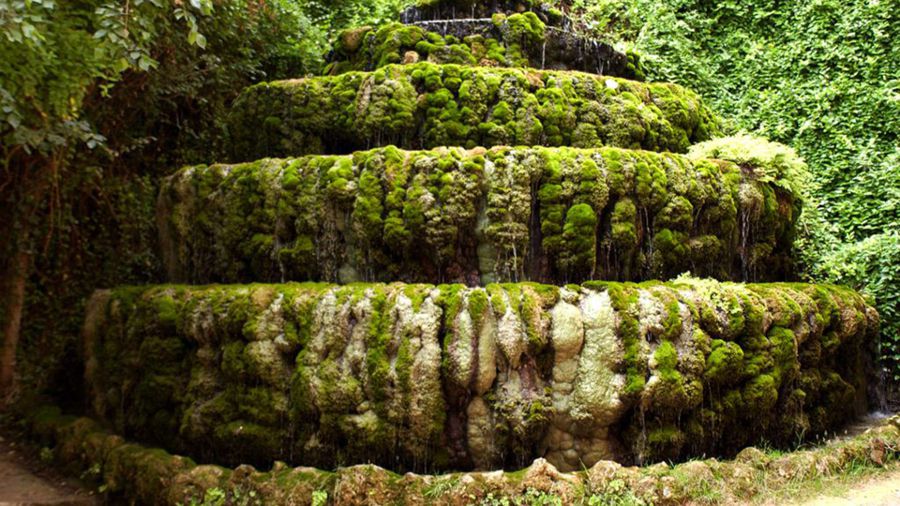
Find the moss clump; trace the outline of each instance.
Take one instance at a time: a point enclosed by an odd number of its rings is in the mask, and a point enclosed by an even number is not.
[[[611,217],[611,232],[610,236],[611,244],[615,249],[618,257],[622,259],[621,276],[625,279],[634,278],[634,259],[636,248],[640,244],[639,240],[637,222],[637,209],[632,199],[626,198],[615,202]]]
[[[608,288],[612,306],[618,313],[620,319],[618,334],[622,342],[625,351],[623,364],[626,376],[625,395],[636,396],[642,392],[647,380],[648,367],[643,357],[643,349],[639,332],[638,308],[637,303],[639,294],[635,288],[629,284],[617,285],[610,284]]]
[[[731,384],[738,380],[742,373],[742,368],[744,355],[743,351],[737,343],[716,339],[712,341],[712,350],[707,358],[704,375],[706,380],[714,384],[726,385]]]
[[[778,399],[778,385],[774,377],[765,373],[752,379],[744,388],[743,393],[743,399],[747,406],[752,406],[763,411],[771,410],[775,405]]]
[[[562,239],[565,245],[565,249],[560,259],[560,268],[567,273],[567,278],[583,279],[592,277],[595,270],[596,254],[597,216],[589,204],[577,204],[568,210],[562,233]]]
[[[232,135],[232,158],[242,160],[271,156],[327,152],[344,153],[377,145],[395,144],[407,148],[455,145],[470,147],[498,145],[572,145],[577,131],[581,147],[615,146],[677,152],[686,151],[690,143],[707,139],[718,129],[710,113],[694,94],[679,87],[650,85],[574,72],[507,69],[434,64],[422,62],[411,65],[388,65],[367,73],[353,72],[336,76],[258,84],[247,89],[235,102],[228,121]]]
[[[650,430],[647,435],[647,444],[648,458],[655,460],[673,458],[679,455],[686,442],[686,435],[681,430],[674,426],[666,426]]]

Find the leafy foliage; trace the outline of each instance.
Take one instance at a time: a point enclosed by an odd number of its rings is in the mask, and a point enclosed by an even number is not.
[[[73,360],[85,296],[96,287],[156,280],[159,272],[154,250],[155,176],[188,161],[213,159],[224,128],[217,121],[235,95],[253,80],[302,73],[302,56],[290,34],[298,33],[299,18],[278,1],[91,0],[75,2],[0,0],[0,136],[3,140],[0,173],[0,236],[14,238],[0,245],[0,282],[23,275],[28,277],[19,360],[26,389],[54,384],[71,388],[80,382],[55,377],[59,372],[78,377],[77,364],[60,364],[68,356]],[[0,293],[0,323],[7,318],[7,309],[16,303]],[[25,274],[10,259],[21,253],[30,259]]]
[[[897,287],[883,280],[893,279],[897,272],[895,231],[900,220],[900,149],[897,137],[900,126],[900,46],[896,42],[900,8],[896,0],[768,0],[709,2],[695,0],[573,0],[571,9],[584,16],[583,26],[639,52],[650,80],[672,81],[697,90],[730,122],[731,129],[747,131],[794,147],[808,164],[812,175],[811,192],[803,219],[805,232],[797,247],[810,279],[848,283],[874,295],[884,323],[883,340],[888,356],[898,354]]]
[[[373,1],[351,0],[281,0],[286,4],[291,5],[291,10],[299,15],[303,36],[299,40],[298,48],[307,66],[307,70],[317,74],[324,65],[324,57],[339,34],[344,29],[367,25],[376,26],[397,20],[401,11],[415,2],[411,0],[377,0]]]
[[[821,257],[812,267],[812,275],[817,278],[831,281],[864,290],[876,299],[882,322],[882,356],[895,381],[900,381],[900,267],[900,232],[896,230],[872,236],[861,241],[838,246]]]
[[[803,194],[808,183],[809,175],[807,165],[792,148],[758,137],[747,135],[728,136],[692,145],[688,154],[693,158],[714,158],[733,161],[746,170],[751,171],[757,180],[764,182],[770,182],[782,187],[795,195]]]

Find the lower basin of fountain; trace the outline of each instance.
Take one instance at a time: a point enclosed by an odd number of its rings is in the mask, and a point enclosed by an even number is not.
[[[320,467],[374,463],[396,471],[518,469],[542,456],[562,472],[589,467],[602,460],[643,463],[705,455],[729,455],[753,443],[787,444],[834,429],[866,409],[878,315],[854,292],[837,287],[795,284],[746,285],[686,279],[664,284],[590,283],[559,288],[528,283],[469,288],[459,285],[360,284],[345,286],[312,284],[129,287],[94,293],[84,327],[88,394],[94,414],[120,434],[205,461],[267,466],[276,461]]]

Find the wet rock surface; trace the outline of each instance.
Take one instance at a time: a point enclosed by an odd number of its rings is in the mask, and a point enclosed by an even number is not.
[[[176,282],[322,281],[347,283],[360,281],[457,282],[469,285],[526,280],[548,283],[582,282],[591,279],[631,281],[667,279],[687,271],[699,276],[750,281],[783,279],[792,273],[791,247],[801,203],[785,179],[760,180],[751,172],[731,162],[611,148],[595,149],[523,148],[447,149],[414,152],[385,148],[343,156],[314,156],[292,159],[269,159],[247,164],[186,167],[163,182],[157,211],[163,256],[169,279]]]
[[[126,436],[214,462],[267,465],[276,460],[321,467],[373,462],[395,470],[497,469],[522,467],[539,456],[565,472],[608,459],[640,463],[707,454],[729,454],[760,440],[789,443],[801,432],[811,436],[832,430],[866,409],[871,337],[877,332],[877,316],[856,293],[834,287],[792,284],[741,285],[686,279],[667,284],[598,283],[560,288],[526,283],[470,288],[461,285],[299,284],[196,287],[167,286],[98,292],[91,301],[85,332],[88,383],[94,413]]]

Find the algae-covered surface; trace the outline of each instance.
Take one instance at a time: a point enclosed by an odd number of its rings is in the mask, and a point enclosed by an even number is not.
[[[87,383],[93,413],[125,436],[217,463],[270,465],[275,460],[326,468],[372,462],[396,471],[518,469],[541,456],[565,472],[608,459],[629,463],[657,462],[706,455],[732,455],[747,445],[765,441],[782,446],[831,431],[865,411],[877,315],[858,294],[841,287],[799,284],[738,284],[683,278],[669,283],[591,283],[561,287],[524,283],[470,288],[458,285],[355,284],[343,286],[324,284],[235,285],[134,287],[98,292],[91,301],[85,327]]]

